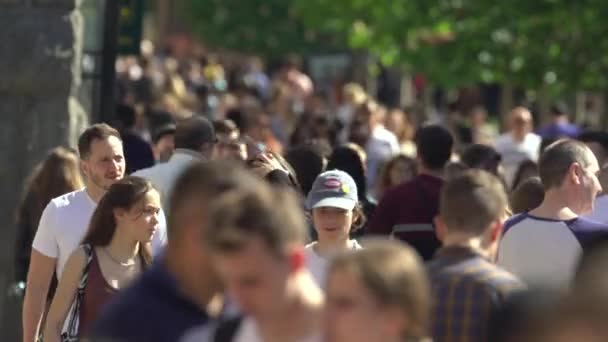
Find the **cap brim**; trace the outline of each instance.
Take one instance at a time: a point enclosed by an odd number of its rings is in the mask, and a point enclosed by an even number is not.
[[[346,210],[353,210],[357,203],[351,199],[343,198],[326,198],[314,203],[311,207],[311,209],[322,207],[331,207],[338,208]]]

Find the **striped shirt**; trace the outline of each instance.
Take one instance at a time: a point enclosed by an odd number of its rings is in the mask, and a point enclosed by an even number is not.
[[[487,341],[493,316],[498,312],[511,296],[526,288],[517,278],[489,261],[471,248],[451,246],[440,249],[431,262],[427,266],[431,283],[433,303],[432,310],[432,333],[435,342],[467,341],[465,342]]]

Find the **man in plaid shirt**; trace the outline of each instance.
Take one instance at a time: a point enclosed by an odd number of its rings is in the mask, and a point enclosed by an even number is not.
[[[479,170],[471,170],[447,182],[442,189],[440,201],[440,215],[436,220],[437,234],[444,245],[427,266],[431,282],[433,303],[432,316],[432,333],[435,342],[464,341],[487,341],[489,336],[490,323],[494,314],[498,312],[512,295],[524,289],[524,285],[516,277],[495,265],[494,261],[501,230],[506,215],[507,199],[503,186],[497,178],[487,172]]]

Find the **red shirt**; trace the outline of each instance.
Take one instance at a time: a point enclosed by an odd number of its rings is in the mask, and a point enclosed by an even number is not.
[[[442,179],[426,174],[421,174],[408,183],[402,184],[391,189],[384,195],[376,209],[369,226],[369,233],[379,235],[393,235],[403,241],[407,242],[415,248],[425,260],[431,259],[436,250],[440,247],[440,243],[436,236],[433,224],[433,220],[439,210],[439,197],[441,188],[444,183]]]

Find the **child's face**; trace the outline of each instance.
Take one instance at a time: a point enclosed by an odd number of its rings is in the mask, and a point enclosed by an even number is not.
[[[345,238],[348,239],[353,221],[353,210],[347,210],[331,207],[319,207],[312,210],[314,226],[320,240],[329,241],[337,241]]]

